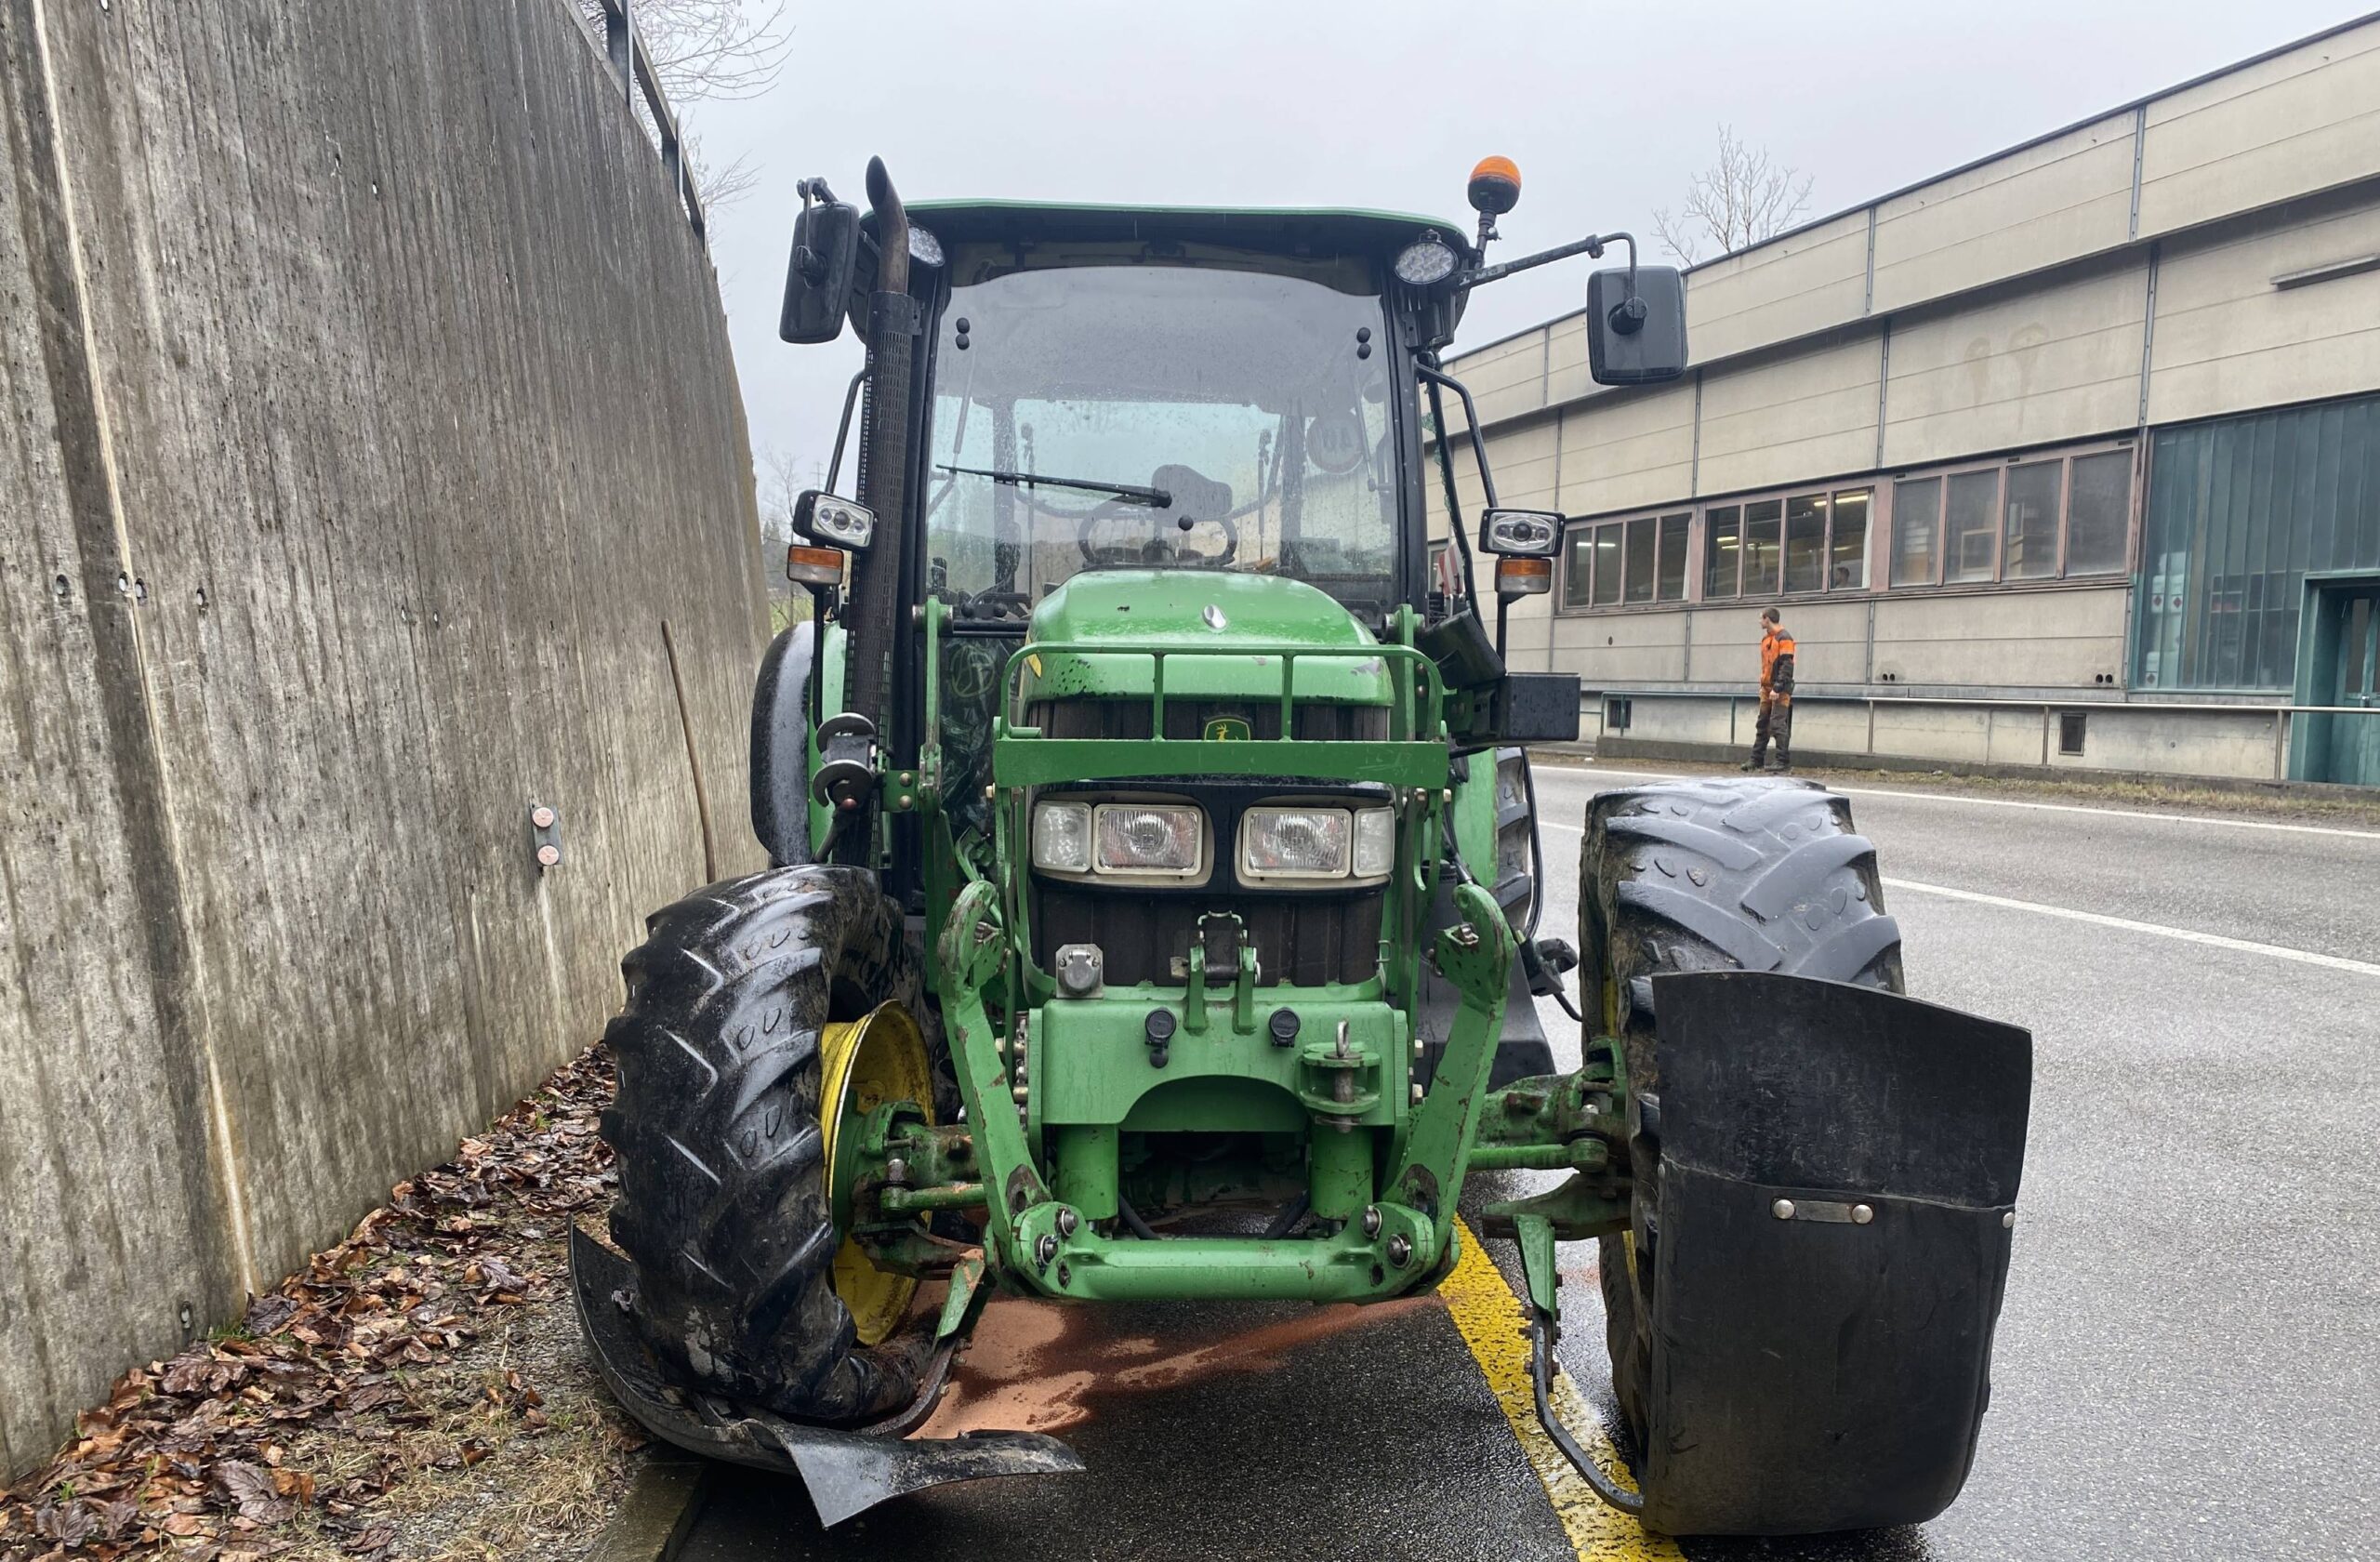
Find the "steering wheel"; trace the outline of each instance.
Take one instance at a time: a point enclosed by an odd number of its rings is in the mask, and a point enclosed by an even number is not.
[[[1083,513],[1078,522],[1078,544],[1086,567],[1168,567],[1220,568],[1231,564],[1236,558],[1238,533],[1236,521],[1230,514],[1170,517],[1168,512],[1110,499]],[[1184,532],[1197,525],[1217,525],[1223,532],[1223,546],[1219,552],[1205,553],[1189,550],[1165,534],[1169,531]],[[1137,543],[1098,541],[1093,535],[1098,528],[1129,520],[1152,529],[1146,538]]]
[[[970,593],[950,591],[952,617],[961,621],[973,622],[1023,621],[1030,616],[1031,600],[1025,591],[995,588]]]

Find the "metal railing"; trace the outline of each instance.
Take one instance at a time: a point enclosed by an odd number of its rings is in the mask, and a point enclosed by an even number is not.
[[[636,0],[591,0],[602,15],[603,57],[618,84],[622,98],[633,116],[640,94],[654,124],[664,173],[683,205],[696,237],[707,244],[707,218],[700,194],[690,174],[680,124],[664,93],[651,56],[635,23]]]
[[[2049,765],[2056,720],[2060,715],[2119,712],[2147,716],[2179,713],[2270,719],[2273,727],[2272,780],[2289,780],[2287,761],[2290,732],[2295,717],[2308,715],[2380,716],[2380,707],[2231,703],[2202,701],[2133,700],[2085,696],[2060,699],[2030,697],[1828,693],[1796,690],[1792,695],[1795,706],[1831,704],[1865,706],[1867,716],[1866,754],[1875,755],[1876,714],[1881,708],[1939,707],[2038,711],[2041,717],[2040,764]],[[1725,700],[1728,703],[1730,745],[1749,740],[1739,734],[1741,711],[1758,709],[1758,695],[1726,690],[1606,688],[1582,691],[1582,701],[1594,700],[1599,730],[1615,736],[1626,735],[1627,727],[1609,729],[1602,722],[1613,700]]]

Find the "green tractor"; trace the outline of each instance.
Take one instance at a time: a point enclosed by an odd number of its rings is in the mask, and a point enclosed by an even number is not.
[[[1601,794],[1586,820],[1579,946],[1535,933],[1541,867],[1526,744],[1577,736],[1578,680],[1506,669],[1503,609],[1548,583],[1561,517],[1499,507],[1470,394],[1439,365],[1470,290],[1528,266],[1623,245],[1629,262],[1592,275],[1583,328],[1591,373],[1606,385],[1673,379],[1686,365],[1683,282],[1614,233],[1495,265],[1484,254],[1519,177],[1492,158],[1472,179],[1477,230],[1393,213],[903,203],[873,163],[866,213],[804,181],[781,327],[794,342],[863,332],[856,484],[804,496],[787,566],[819,610],[771,646],[759,675],[750,760],[754,826],[774,867],[706,888],[651,918],[609,1036],[620,1084],[603,1125],[620,1176],[608,1246],[580,1233],[573,1255],[581,1317],[609,1385],[658,1436],[717,1458],[800,1474],[826,1523],[942,1481],[1079,1468],[1064,1444],[1033,1433],[915,1436],[994,1291],[1079,1304],[1180,1299],[1374,1303],[1434,1289],[1472,1229],[1516,1239],[1533,1322],[1539,1416],[1606,1500],[1668,1533],[1801,1533],[1923,1521],[1955,1498],[1975,1450],[2007,1258],[2031,1075],[2026,1033],[1902,998],[1898,934],[1844,801],[1801,782],[1688,782]],[[1598,1241],[1617,1401],[1638,1452],[1635,1489],[1603,1474],[1550,1409],[1558,1241]],[[1431,483],[1457,516],[1457,459],[1474,460],[1486,509],[1434,551],[1424,515]],[[1585,1013],[1576,1069],[1557,1067],[1537,998]],[[1474,1172],[1557,1172],[1546,1192],[1491,1185],[1457,1211]]]

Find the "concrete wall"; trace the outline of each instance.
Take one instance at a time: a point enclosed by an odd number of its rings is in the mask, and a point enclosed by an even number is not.
[[[762,620],[747,437],[710,261],[564,0],[430,0],[397,6],[0,2],[0,1472],[33,1463],[118,1371],[222,1320],[595,1035],[619,995],[615,963],[647,911],[707,875],[752,866],[741,749]],[[524,817],[533,801],[560,809],[564,862],[540,875]]]

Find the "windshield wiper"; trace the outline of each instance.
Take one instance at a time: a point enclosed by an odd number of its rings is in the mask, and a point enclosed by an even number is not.
[[[1001,469],[978,469],[939,464],[937,470],[955,474],[982,476],[999,483],[1027,486],[1048,486],[1105,494],[1127,502],[1155,509],[1170,509],[1174,500],[1169,491],[1153,487],[1069,478]]]

